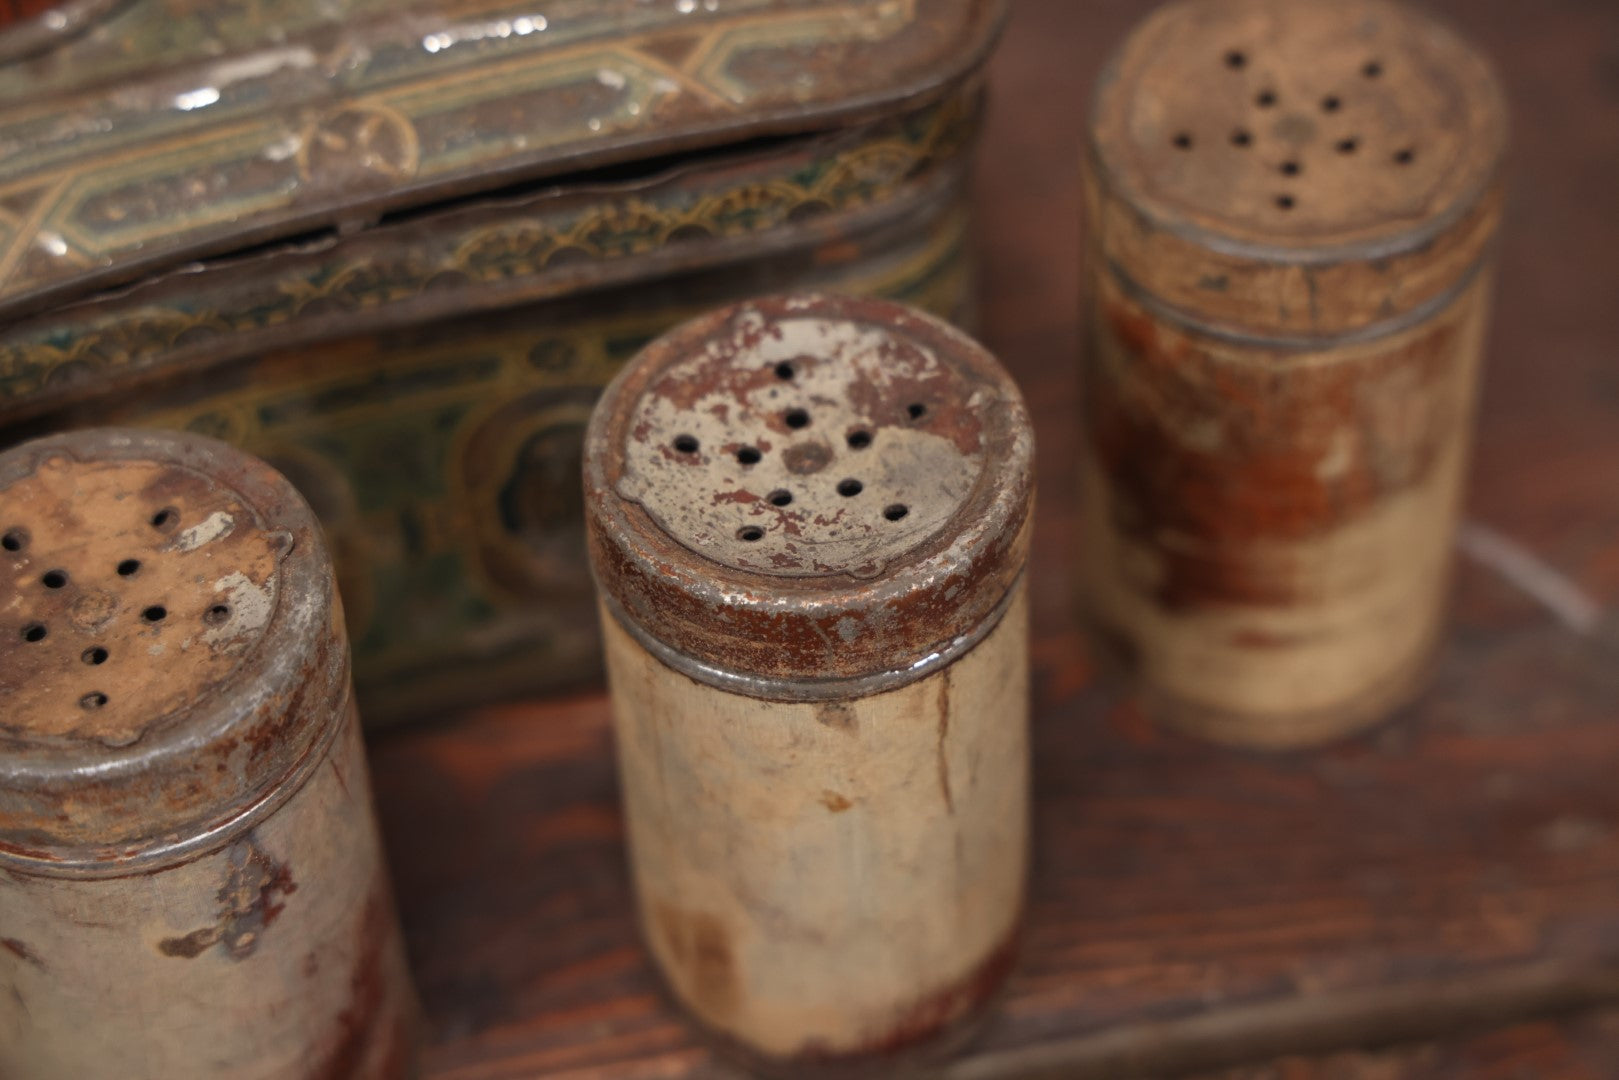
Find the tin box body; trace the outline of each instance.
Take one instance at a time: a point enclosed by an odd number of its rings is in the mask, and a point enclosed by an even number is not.
[[[538,11],[490,4],[232,3],[176,12],[154,0],[134,0],[0,67],[0,98],[10,98],[0,140],[12,149],[0,171],[0,441],[107,421],[205,432],[255,452],[292,477],[320,514],[336,557],[368,722],[547,687],[596,668],[576,483],[583,424],[602,385],[637,347],[683,317],[757,291],[806,285],[902,298],[959,321],[972,315],[963,179],[982,104],[977,72],[993,40],[1004,5],[963,0],[571,2]]]

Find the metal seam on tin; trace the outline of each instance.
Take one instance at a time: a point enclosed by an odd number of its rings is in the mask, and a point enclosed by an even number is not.
[[[724,691],[763,700],[790,703],[814,703],[862,698],[902,688],[948,667],[971,650],[999,625],[1026,577],[1026,572],[1019,574],[996,607],[970,631],[956,637],[903,668],[850,678],[806,679],[782,679],[732,671],[679,652],[646,632],[637,622],[626,615],[614,597],[606,590],[599,591],[604,605],[620,627],[661,663],[693,680]]]
[[[1467,291],[1477,277],[1493,260],[1495,247],[1493,243],[1487,246],[1484,255],[1470,266],[1447,288],[1421,304],[1386,320],[1344,333],[1317,337],[1301,336],[1270,336],[1240,333],[1197,318],[1149,293],[1115,261],[1107,260],[1107,267],[1126,295],[1158,318],[1205,337],[1242,346],[1294,351],[1311,351],[1376,341],[1409,329],[1432,319],[1449,307]]]
[[[86,879],[110,879],[149,873],[222,847],[267,818],[301,790],[320,763],[326,760],[339,732],[349,723],[348,713],[354,707],[349,665],[345,663],[338,682],[345,692],[334,710],[342,719],[331,725],[281,780],[268,786],[261,799],[213,822],[188,837],[140,849],[132,854],[103,851],[67,859],[36,856],[0,847],[0,870],[20,871],[38,877]]]
[[[1370,261],[1398,258],[1424,249],[1446,235],[1481,204],[1499,178],[1491,173],[1465,192],[1457,204],[1423,222],[1410,231],[1376,240],[1304,247],[1259,243],[1230,237],[1208,227],[1180,221],[1148,205],[1130,204],[1131,211],[1149,228],[1169,234],[1222,255],[1280,266],[1305,268],[1330,267],[1349,260]],[[1111,177],[1100,154],[1093,144],[1088,149],[1089,167],[1098,175]],[[1110,182],[1105,185],[1112,198],[1127,199],[1128,195],[1118,184]]]

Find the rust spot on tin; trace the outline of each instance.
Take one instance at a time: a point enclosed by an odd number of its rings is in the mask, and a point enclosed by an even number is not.
[[[1382,350],[1369,349],[1362,358],[1314,368],[1289,364],[1286,355],[1275,356],[1277,368],[1228,358],[1221,350],[1154,321],[1132,303],[1110,293],[1105,308],[1106,328],[1089,398],[1089,426],[1098,464],[1110,480],[1117,529],[1156,552],[1164,565],[1155,587],[1159,600],[1171,610],[1210,605],[1288,605],[1300,602],[1311,585],[1255,550],[1267,541],[1302,541],[1327,534],[1381,507],[1393,495],[1426,482],[1463,419],[1466,403],[1454,395],[1457,329],[1446,321]]]
[[[724,1015],[735,1009],[739,995],[738,975],[729,933],[721,920],[710,913],[683,910],[668,904],[656,903],[652,905],[655,929],[668,949],[670,965],[703,1011]]]
[[[333,754],[329,759],[333,775],[345,797],[352,797],[350,791],[346,775],[343,769],[337,759],[337,755]]]
[[[854,805],[851,800],[839,793],[827,789],[821,794],[820,801],[831,813],[840,813],[849,809]]]
[[[844,702],[825,702],[815,705],[815,718],[821,725],[846,734],[855,734],[857,730],[857,716],[852,706]]]
[[[43,970],[46,966],[41,958],[28,946],[23,942],[14,938],[0,938],[0,945],[24,961]]]
[[[1018,934],[1014,932],[957,982],[922,996],[899,1011],[884,1030],[870,1038],[860,1048],[846,1052],[830,1052],[813,1044],[796,1057],[806,1064],[857,1064],[870,1060],[896,1056],[938,1037],[940,1033],[975,1014],[1004,983],[1016,962]]]
[[[217,922],[179,937],[167,938],[159,942],[159,949],[165,956],[193,959],[215,945],[221,945],[231,959],[240,960],[254,953],[263,932],[271,926],[284,908],[287,897],[298,890],[288,867],[275,861],[257,846],[251,835],[227,850],[228,878],[217,894],[221,909]]]
[[[712,502],[716,505],[724,504],[747,505],[755,504],[761,502],[761,496],[748,490],[740,489],[735,491],[715,492],[712,497]]]
[[[410,1040],[407,1017],[390,1008],[389,988],[396,974],[390,971],[393,945],[397,934],[397,922],[385,883],[374,883],[360,912],[359,925],[353,929],[359,943],[351,973],[348,1001],[333,1020],[334,1027],[321,1060],[308,1074],[310,1080],[346,1080],[359,1074],[368,1057],[381,1057],[386,1064],[373,1074],[380,1077],[405,1076],[403,1063],[409,1054]]]

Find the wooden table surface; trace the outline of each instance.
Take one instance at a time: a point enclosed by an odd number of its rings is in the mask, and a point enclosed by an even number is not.
[[[1453,628],[1434,687],[1386,728],[1323,753],[1265,757],[1222,752],[1158,731],[1091,673],[1067,600],[1073,544],[1081,230],[1078,173],[1085,100],[1104,52],[1149,5],[1121,0],[1023,0],[992,70],[994,101],[979,176],[984,338],[1022,381],[1036,410],[1043,487],[1036,541],[1036,863],[1023,959],[988,1030],[945,1074],[952,1078],[1202,1075],[1208,1080],[1613,1079],[1619,1069],[1619,983],[1619,437],[1619,4],[1606,0],[1446,0],[1437,6],[1497,56],[1515,105],[1513,188]],[[372,749],[376,788],[417,977],[429,1018],[428,1075],[463,1080],[545,1076],[598,1080],[727,1077],[663,999],[634,927],[604,699],[592,695],[482,711],[448,724],[383,737]]]

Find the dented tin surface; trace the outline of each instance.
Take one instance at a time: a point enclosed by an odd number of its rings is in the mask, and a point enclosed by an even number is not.
[[[370,799],[335,586],[315,519],[290,485],[270,468],[220,443],[196,437],[104,430],[38,440],[0,455],[0,909],[0,980],[11,984],[0,1005],[0,1073],[43,1077],[132,1076],[394,1077],[408,1075],[412,1002]]]
[[[585,488],[593,565],[605,595],[654,640],[716,670],[799,683],[879,677],[902,681],[927,671],[930,660],[1000,611],[1026,560],[1032,489],[1032,434],[1020,396],[998,364],[970,339],[936,320],[885,302],[820,296],[760,299],[697,319],[660,338],[609,388],[587,434]]]
[[[626,824],[644,938],[671,990],[714,1041],[763,1072],[892,1075],[946,1051],[969,1033],[1010,969],[1023,901],[1028,845],[1028,612],[1023,578],[1032,495],[1032,438],[1024,405],[1009,377],[981,347],[941,322],[892,303],[809,294],[741,303],[692,321],[652,343],[608,389],[587,433],[584,488],[615,720]]]
[[[510,5],[316,5],[303,0],[193,7],[135,0],[100,16],[61,47],[0,67],[0,97],[29,95],[0,126],[9,154],[0,185],[0,445],[67,427],[108,424],[177,427],[221,438],[276,463],[313,503],[332,537],[368,724],[589,679],[599,667],[579,547],[560,559],[552,534],[578,528],[577,496],[564,493],[541,510],[543,536],[531,535],[518,472],[574,473],[582,414],[625,356],[683,317],[770,288],[826,288],[900,298],[956,320],[971,316],[964,182],[981,111],[977,72],[1005,11],[999,0],[770,0],[567,4],[539,13]],[[502,441],[518,427],[551,431],[547,462]],[[469,474],[488,487],[457,493]]]
[[[1111,651],[1137,674],[1163,717],[1224,741],[1273,747],[1313,743],[1374,722],[1415,691],[1440,636],[1454,522],[1465,472],[1489,295],[1489,261],[1500,212],[1499,166],[1506,139],[1506,110],[1488,63],[1445,27],[1394,3],[1286,4],[1261,0],[1194,0],[1162,9],[1134,31],[1103,76],[1094,109],[1088,187],[1092,237],[1091,341],[1087,356],[1086,564],[1083,579],[1091,614]]]

